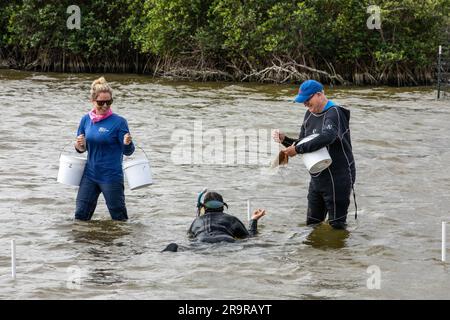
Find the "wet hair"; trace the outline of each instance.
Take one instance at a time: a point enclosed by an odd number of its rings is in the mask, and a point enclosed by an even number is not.
[[[228,209],[228,205],[223,201],[223,197],[219,193],[213,192],[207,192],[204,198],[202,206],[205,208],[205,212],[223,212],[225,205]],[[212,208],[210,206],[208,209],[208,202],[214,204]],[[220,205],[221,202],[222,204],[221,206],[217,206],[218,203]]]
[[[93,81],[91,87],[90,92],[90,96],[91,100],[95,100],[99,94],[99,93],[103,92],[107,92],[110,93],[112,99],[113,94],[111,88],[104,77],[103,76]]]

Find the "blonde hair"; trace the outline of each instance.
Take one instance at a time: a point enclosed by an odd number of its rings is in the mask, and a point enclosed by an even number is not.
[[[91,100],[95,100],[100,92],[109,92],[112,99],[113,94],[111,88],[104,77],[103,76],[93,81],[91,87],[90,92],[90,96]]]

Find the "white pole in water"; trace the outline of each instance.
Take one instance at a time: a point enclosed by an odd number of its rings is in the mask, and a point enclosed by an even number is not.
[[[12,279],[15,280],[16,278],[16,247],[15,240],[11,240],[11,269]]]
[[[442,252],[442,256],[441,260],[444,262],[446,261],[446,223],[444,220],[442,223],[442,246],[441,250]]]
[[[442,54],[442,46],[439,46],[438,55],[438,71],[437,88],[437,98],[440,99],[441,83],[441,78],[442,60],[441,58]]]
[[[248,221],[252,220],[251,219],[251,212],[250,203],[250,199],[248,199],[247,202],[247,211]]]

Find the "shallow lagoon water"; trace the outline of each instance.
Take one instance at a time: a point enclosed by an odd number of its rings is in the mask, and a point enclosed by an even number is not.
[[[213,142],[218,146],[231,137],[226,132],[242,129],[269,135],[271,129],[279,128],[294,137],[297,133],[306,108],[291,101],[297,90],[295,85],[269,85],[230,83],[199,83],[158,80],[136,75],[107,75],[116,95],[113,110],[127,118],[134,141],[149,154],[155,185],[136,191],[125,190],[130,220],[124,224],[111,221],[101,196],[93,221],[86,223],[72,221],[77,188],[56,183],[60,152],[70,149],[80,117],[89,110],[88,93],[94,75],[76,74],[35,73],[0,70],[0,98],[2,109],[0,153],[0,299],[360,299],[450,299],[449,266],[440,262],[441,220],[450,220],[450,125],[450,102],[436,100],[433,88],[327,88],[327,96],[351,109],[352,138],[357,168],[356,192],[359,218],[354,220],[354,203],[350,205],[348,231],[333,231],[326,224],[314,230],[305,226],[306,198],[309,177],[300,159],[292,159],[287,168],[275,172],[267,170],[272,156],[264,150],[252,153],[252,144],[236,145],[234,151],[246,155],[244,163],[206,161],[191,154],[194,163],[184,163],[173,154],[184,142],[198,148],[195,139],[182,141],[173,138],[174,133],[192,133],[201,126],[201,132],[221,134],[225,140]],[[196,194],[205,186],[223,194],[231,213],[246,221],[246,199],[251,199],[252,208],[261,207],[269,212],[259,223],[260,234],[256,237],[233,244],[215,245],[191,245],[185,234],[195,215]],[[17,280],[10,280],[10,239],[15,239],[17,246]],[[380,289],[368,289],[367,282],[375,265],[381,276]],[[159,253],[170,242],[177,242],[184,249],[176,253]]]

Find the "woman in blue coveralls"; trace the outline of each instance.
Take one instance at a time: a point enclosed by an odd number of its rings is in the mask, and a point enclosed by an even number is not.
[[[90,98],[94,108],[82,118],[77,133],[75,148],[79,153],[88,152],[87,162],[77,195],[76,204],[75,219],[87,221],[91,219],[97,204],[98,197],[102,192],[112,220],[124,221],[128,219],[124,193],[124,183],[122,165],[123,155],[131,155],[135,149],[126,119],[114,113],[111,108],[113,101],[112,89],[103,76],[91,83]]]

